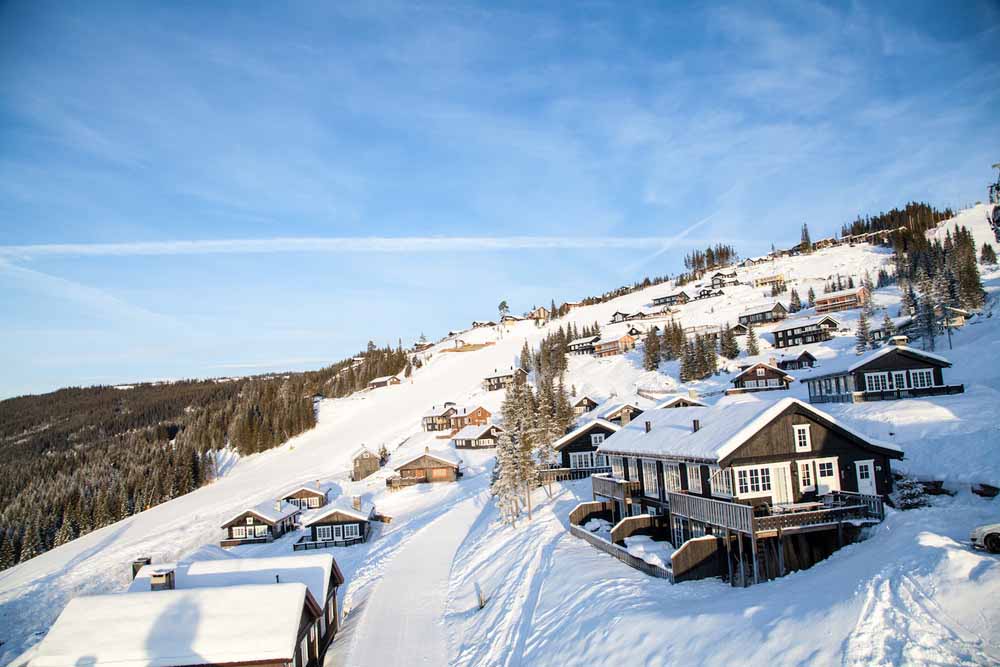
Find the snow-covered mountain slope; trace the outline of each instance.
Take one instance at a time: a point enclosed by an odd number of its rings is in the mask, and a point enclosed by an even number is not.
[[[566,515],[579,498],[590,498],[587,481],[558,485],[552,499],[539,489],[535,519],[512,528],[498,524],[487,492],[492,459],[489,452],[462,452],[468,472],[461,482],[386,492],[387,469],[361,482],[349,482],[350,455],[360,444],[389,446],[396,461],[427,446],[447,446],[447,440],[420,431],[420,416],[433,404],[478,402],[497,413],[503,392],[483,392],[481,378],[514,363],[525,339],[533,345],[560,324],[600,322],[605,332],[629,329],[630,324],[607,325],[614,311],[636,312],[675,288],[666,283],[601,304],[577,309],[546,328],[528,322],[464,331],[456,337],[482,348],[459,353],[452,338],[432,348],[428,363],[403,384],[319,404],[319,426],[276,449],[238,460],[216,483],[83,537],[0,574],[0,664],[9,662],[39,640],[69,598],[80,594],[126,590],[130,560],[147,554],[160,561],[192,555],[223,557],[290,553],[294,534],[267,545],[239,547],[226,554],[207,546],[221,539],[220,523],[245,507],[268,499],[297,484],[316,479],[332,481],[338,494],[366,496],[394,521],[378,527],[369,543],[333,551],[348,581],[341,594],[347,622],[330,652],[328,664],[384,664],[372,636],[409,658],[463,665],[659,663],[687,658],[703,662],[750,661],[874,664],[914,662],[983,663],[999,660],[1000,620],[994,606],[977,604],[1000,594],[1000,566],[995,558],[969,552],[963,543],[972,525],[998,516],[1000,505],[968,493],[968,482],[1000,483],[997,429],[992,415],[1000,389],[1000,318],[981,316],[956,333],[948,355],[955,364],[947,380],[967,384],[964,396],[823,408],[860,430],[902,445],[908,456],[898,467],[948,481],[960,493],[927,509],[891,515],[869,541],[849,547],[808,571],[745,590],[733,590],[715,581],[672,586],[646,577],[567,534]],[[691,385],[679,385],[677,363],[663,363],[658,371],[642,371],[641,349],[611,360],[572,356],[567,382],[599,399],[635,397],[635,393],[694,389],[710,400],[728,386],[729,372]],[[810,286],[819,294],[830,277],[872,275],[891,258],[885,250],[861,245],[823,250],[808,257],[787,258],[739,272],[740,281],[781,272],[804,298]],[[746,306],[770,301],[769,288],[726,287],[724,296],[684,305],[679,316],[685,326],[733,324]],[[822,361],[853,353],[855,313],[837,314],[844,331],[830,342],[808,347]],[[446,594],[431,597],[400,589],[418,575],[445,584]],[[895,316],[899,293],[890,288],[877,293],[875,302]],[[482,612],[474,604],[476,582],[492,600]],[[760,359],[774,355],[762,326]],[[421,606],[400,626],[401,604]],[[984,276],[991,291],[1000,290],[1000,272]],[[805,387],[795,382],[791,394],[804,397]],[[401,630],[386,638],[386,627]]]
[[[954,218],[940,223],[932,230],[928,232],[929,239],[935,238],[943,242],[948,231],[954,234],[956,228],[962,226],[969,229],[976,240],[977,252],[981,249],[984,243],[990,244],[995,251],[1000,249],[1000,243],[997,242],[989,221],[992,214],[993,205],[985,204],[978,204],[970,208],[960,211]]]

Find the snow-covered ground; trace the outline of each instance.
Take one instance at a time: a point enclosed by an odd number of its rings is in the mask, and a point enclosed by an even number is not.
[[[0,574],[0,663],[7,664],[39,640],[69,599],[80,594],[126,590],[131,559],[148,555],[158,562],[191,556],[236,557],[290,553],[295,534],[270,544],[239,547],[224,555],[216,548],[223,521],[244,507],[272,498],[292,486],[317,479],[333,484],[335,494],[365,496],[393,521],[378,525],[368,543],[333,551],[348,581],[341,591],[345,625],[329,653],[328,664],[383,665],[394,654],[422,664],[485,665],[726,663],[893,664],[994,664],[1000,661],[1000,560],[970,551],[966,543],[971,526],[1000,518],[1000,503],[970,494],[970,482],[1000,483],[995,407],[1000,397],[1000,319],[984,313],[954,335],[952,351],[941,338],[938,349],[954,362],[946,381],[966,384],[965,395],[918,400],[822,407],[858,430],[903,446],[907,457],[895,467],[944,481],[959,495],[938,498],[926,509],[891,514],[864,542],[847,547],[808,571],[739,591],[714,580],[672,585],[637,572],[567,533],[568,513],[577,502],[590,499],[589,480],[553,485],[552,496],[539,488],[533,520],[510,527],[499,523],[487,490],[492,460],[490,451],[461,451],[467,474],[456,484],[420,485],[389,494],[384,485],[390,467],[361,482],[349,482],[350,455],[360,444],[389,447],[396,462],[427,447],[447,447],[447,440],[420,431],[420,415],[434,403],[479,403],[498,413],[503,392],[483,392],[481,378],[514,363],[525,339],[533,346],[554,327],[571,320],[580,326],[598,321],[606,331],[625,330],[630,324],[607,326],[612,313],[650,307],[652,298],[675,290],[666,283],[606,303],[577,309],[548,328],[524,321],[501,329],[474,329],[458,335],[467,344],[492,343],[472,352],[444,352],[455,343],[447,340],[432,349],[428,363],[403,384],[320,403],[318,427],[273,450],[249,457],[224,456],[225,475],[214,484],[95,532]],[[641,370],[641,349],[611,360],[572,356],[567,380],[580,394],[633,399],[637,390],[696,390],[710,401],[727,387],[731,373],[680,386],[676,362],[662,364],[658,372]],[[794,257],[739,272],[740,281],[781,272],[804,299],[810,285],[819,294],[830,277],[872,275],[891,258],[885,250],[861,245],[822,250],[809,257]],[[732,323],[746,306],[770,301],[769,290],[743,285],[725,289],[725,296],[684,305],[679,318],[685,326]],[[808,347],[821,361],[853,354],[855,313],[836,314],[845,331],[831,341]],[[876,294],[876,303],[896,315],[898,292],[889,288]],[[973,224],[981,211],[962,212],[981,246],[993,233]],[[762,326],[760,360],[776,355]],[[983,275],[991,292],[1000,291],[1000,271]],[[484,609],[477,608],[476,585],[490,599]],[[805,386],[795,382],[790,394],[804,398]],[[661,550],[661,546],[635,543],[632,550]],[[822,369],[791,373],[801,379]]]

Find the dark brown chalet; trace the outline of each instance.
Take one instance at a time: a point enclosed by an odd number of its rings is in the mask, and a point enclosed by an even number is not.
[[[598,407],[599,403],[589,396],[586,395],[579,398],[574,402],[572,404],[573,412],[575,416],[580,416]]]
[[[811,368],[815,366],[817,359],[808,350],[804,350],[798,356],[784,356],[779,359],[777,363],[777,367],[782,370],[796,370],[806,368]]]
[[[820,315],[815,317],[786,320],[780,325],[771,329],[775,348],[781,348],[830,340],[832,333],[838,329],[840,325],[838,321],[829,315]]]
[[[495,447],[500,434],[505,431],[499,426],[494,424],[466,425],[452,436],[452,441],[457,449],[475,449]]]
[[[456,456],[453,450],[445,449],[432,451],[427,447],[423,453],[406,458],[394,468],[398,474],[387,479],[387,486],[393,489],[420,483],[453,482],[462,476],[461,467],[461,459]]]
[[[592,354],[594,351],[594,345],[600,338],[600,336],[595,335],[572,340],[568,345],[568,349],[571,354],[577,355]]]
[[[235,643],[233,655],[247,656],[245,643],[251,642],[255,647],[261,636],[279,632],[279,628],[293,626],[283,614],[296,614],[295,605],[286,610],[280,603],[280,597],[272,599],[269,592],[299,587],[299,596],[305,599],[294,643],[289,639],[288,660],[284,663],[291,667],[317,667],[323,664],[325,654],[339,627],[337,591],[344,583],[344,576],[330,553],[315,553],[256,558],[240,558],[145,565],[137,570],[127,593],[113,596],[119,599],[153,601],[177,605],[189,618],[193,615],[197,619],[199,636],[203,636],[203,624],[219,623],[219,633]],[[207,604],[219,606],[219,616],[210,613],[197,614],[195,609],[171,599],[178,594],[214,598]],[[257,631],[247,633],[248,628],[241,627],[237,618],[244,608],[262,615],[262,625]],[[205,659],[191,664],[245,664],[242,660],[230,661],[218,656],[197,656]],[[158,622],[165,618],[144,607],[141,613]],[[186,647],[191,636],[168,648],[175,650]],[[279,665],[282,661],[250,661],[258,665]],[[186,664],[164,660],[155,663],[165,665]],[[168,630],[163,626],[156,632]],[[175,652],[170,658],[178,658]]]
[[[738,323],[746,325],[758,325],[764,323],[783,320],[787,317],[787,310],[785,306],[779,302],[768,305],[753,307],[746,309],[738,318]]]
[[[302,510],[318,508],[324,506],[327,502],[327,494],[318,480],[317,481],[297,487],[283,494],[282,501],[296,506]]]
[[[642,409],[632,403],[620,403],[608,407],[602,410],[600,414],[600,418],[620,426],[624,425],[643,413]]]
[[[454,402],[446,402],[442,404],[433,406],[422,418],[422,424],[423,430],[428,432],[437,431],[445,431],[451,429],[451,417],[456,413],[457,407]]]
[[[749,331],[749,327],[745,324],[737,323],[730,328],[730,330],[734,335],[739,336],[747,335]]]
[[[586,471],[587,475],[596,472],[606,472],[608,465],[605,457],[597,452],[597,448],[612,434],[618,431],[621,427],[617,424],[601,419],[597,419],[588,422],[571,431],[552,443],[552,447],[559,456],[558,465],[562,468],[574,471]]]
[[[737,584],[757,581],[810,565],[856,535],[858,525],[882,520],[882,498],[892,490],[891,460],[903,457],[897,445],[876,441],[834,420],[831,416],[793,397],[769,402],[746,398],[724,400],[712,407],[693,407],[682,410],[652,410],[605,440],[598,452],[607,455],[612,473],[593,476],[594,514],[606,513],[615,522],[634,517],[616,527],[611,536],[621,540],[635,529],[653,529],[679,549],[674,556],[674,580],[699,576],[722,576]],[[713,534],[717,540],[692,544],[690,551],[681,551],[688,540]],[[687,560],[692,552],[704,553],[706,547],[713,554],[693,565]],[[588,507],[573,511],[578,521],[586,517]]]
[[[265,502],[241,512],[221,526],[226,534],[221,543],[221,547],[230,547],[245,544],[270,542],[282,536],[289,531],[294,529],[296,520],[301,511],[298,506],[280,500]]]
[[[352,456],[352,473],[351,477],[352,481],[359,481],[366,478],[379,470],[382,464],[381,457],[363,446]]]
[[[503,389],[514,383],[523,384],[527,378],[528,374],[523,368],[511,368],[501,372],[495,371],[493,375],[484,378],[483,385],[487,391],[493,391]]]
[[[293,550],[305,550],[341,546],[348,546],[367,541],[375,515],[375,506],[370,502],[364,501],[360,495],[349,498],[341,497],[322,508],[310,512],[302,517],[302,525],[309,530],[309,534],[301,539],[293,546]]]
[[[845,367],[833,370],[806,380],[810,403],[841,402],[861,402],[897,399],[947,394],[960,394],[964,392],[964,384],[950,385],[944,382],[944,369],[952,366],[946,358],[906,346],[906,336],[897,336],[884,346]]]
[[[691,297],[683,290],[674,293],[659,297],[654,298],[651,303],[655,306],[671,306],[680,304],[682,305],[691,301]]]
[[[727,390],[727,394],[738,393],[783,390],[787,390],[794,378],[776,366],[776,362],[770,363],[756,363],[745,369],[731,380],[734,386],[732,389]]]

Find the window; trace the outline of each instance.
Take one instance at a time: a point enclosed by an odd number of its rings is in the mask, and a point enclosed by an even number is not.
[[[267,526],[263,525],[257,525],[255,528],[256,537],[265,537],[267,534]]]
[[[308,506],[312,508],[316,508],[319,507],[319,498],[315,497],[310,497],[308,500]]]
[[[759,468],[746,468],[737,470],[737,475],[738,489],[741,496],[769,494],[771,490],[770,468],[766,467]]]
[[[594,456],[594,463],[595,467],[599,467],[603,468],[608,467],[608,458],[605,454],[595,453]]]
[[[866,465],[859,465],[857,469],[858,471],[858,476],[859,480],[865,480],[870,479],[871,475],[871,470],[870,466]]]
[[[570,464],[570,468],[577,469],[588,468],[592,467],[592,457],[591,452],[572,452],[569,454]]]
[[[664,464],[664,476],[666,489],[672,491],[679,491],[682,489],[679,465],[674,463],[669,464]]]
[[[605,438],[605,434],[601,433],[591,434],[591,444],[596,447],[603,443]]]
[[[621,456],[609,456],[612,470],[612,476],[616,479],[624,479],[624,471],[623,460]]]
[[[332,525],[333,540],[337,541],[341,541],[343,538],[343,525]]]
[[[710,491],[713,496],[719,496],[731,498],[733,494],[732,475],[731,469],[722,470],[717,466],[710,467],[710,475],[709,479],[710,487]]]
[[[247,518],[246,516],[246,524],[248,525],[252,525],[253,523],[253,518],[252,516],[248,516]]]
[[[820,462],[818,465],[818,476],[821,478],[829,478],[834,476],[833,462]]]
[[[651,516],[655,516],[659,515],[659,510],[657,507],[653,506],[648,506],[646,509],[647,513]]]
[[[240,526],[236,526],[232,528],[232,537],[235,539],[243,539],[245,536],[245,529]]]
[[[679,548],[684,541],[684,526],[683,519],[676,515],[672,515],[672,547]]]
[[[744,382],[744,387],[749,388],[755,388],[759,385],[757,380],[747,380],[745,381]]]
[[[697,464],[685,464],[688,478],[688,489],[690,492],[699,494],[702,493],[702,487],[700,471],[701,466]]]
[[[756,371],[756,375],[759,377],[763,377],[765,374],[765,369],[763,368],[757,368]]]
[[[643,460],[642,465],[644,492],[645,496],[656,498],[659,496],[659,489],[656,462],[651,460]]]
[[[772,387],[776,387],[780,386],[780,381],[775,378],[771,378],[767,380],[767,386]]]
[[[627,459],[629,476],[629,481],[635,481],[639,479],[638,459],[632,458]]]
[[[920,388],[930,387],[934,386],[933,373],[932,369],[921,369],[917,370],[911,370],[910,375],[913,388],[919,389]]]
[[[356,523],[349,524],[344,524],[344,537],[348,539],[360,537],[359,525]]]
[[[873,392],[878,392],[888,390],[888,377],[886,373],[865,373],[866,391]]]
[[[691,532],[692,538],[700,537],[705,535],[705,531],[704,526],[701,522],[693,521],[691,523]]]
[[[799,484],[801,492],[811,491],[815,489],[815,485],[813,481],[812,461],[807,462],[799,462]]]
[[[317,541],[330,541],[332,538],[332,532],[330,526],[317,526]]]
[[[804,425],[793,425],[795,448],[795,452],[807,452],[811,451],[810,425],[806,424]]]

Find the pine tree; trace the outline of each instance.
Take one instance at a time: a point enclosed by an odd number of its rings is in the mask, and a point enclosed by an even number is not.
[[[800,247],[802,252],[807,253],[812,253],[813,248],[807,224],[805,222],[802,226]]]
[[[895,482],[895,490],[893,494],[897,507],[902,510],[912,509],[922,507],[928,504],[927,496],[923,487],[915,478],[905,475]]]
[[[863,354],[869,347],[871,339],[867,312],[863,308],[859,315],[858,323],[856,331],[856,341],[855,350],[858,355]]]
[[[497,440],[496,469],[496,476],[491,486],[491,491],[497,499],[500,515],[504,522],[514,525],[520,516],[520,483],[517,473],[517,465],[518,459],[517,446],[506,430],[501,432]]]
[[[802,305],[800,297],[796,289],[792,288],[790,293],[789,310],[790,313],[797,313],[802,309]]]
[[[997,256],[995,251],[989,243],[984,243],[980,255],[980,261],[982,264],[997,265]]]
[[[815,294],[814,290],[812,286],[810,286],[807,293],[807,298],[810,306],[815,305]]]
[[[737,358],[740,352],[738,342],[735,333],[727,322],[720,332],[720,354],[724,357],[731,360]]]
[[[759,348],[758,340],[752,323],[748,323],[748,331],[746,337],[746,351],[748,356],[755,356],[760,353]]]
[[[934,305],[929,295],[922,297],[920,302],[919,315],[919,329],[923,338],[923,346],[925,350],[935,351],[936,343],[935,338],[938,333],[938,325],[935,313]]]
[[[646,336],[644,342],[644,369],[648,371],[652,371],[657,369],[660,362],[661,354],[659,337],[651,327]]]
[[[526,372],[531,372],[532,368],[531,359],[532,355],[526,338],[525,340],[519,356],[519,367]]]
[[[887,310],[884,315],[882,325],[883,335],[883,339],[887,340],[896,335],[896,329],[895,325]]]

